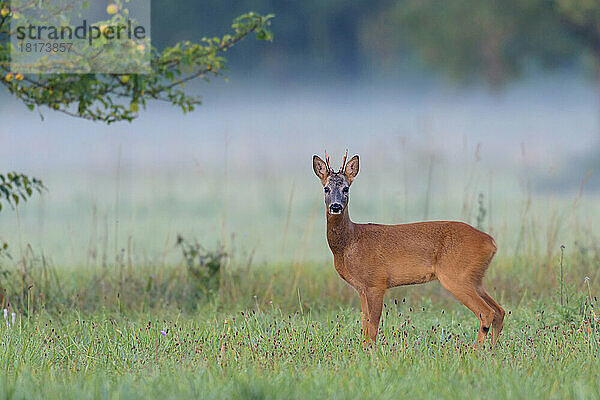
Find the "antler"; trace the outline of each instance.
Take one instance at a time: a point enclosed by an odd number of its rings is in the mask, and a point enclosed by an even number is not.
[[[348,153],[348,149],[346,149],[342,164],[340,168],[339,172],[342,172],[344,169],[346,162]]]
[[[325,149],[325,159],[328,171],[332,171],[332,167],[331,169],[330,164],[329,158]]]
[[[339,173],[343,171],[345,167],[346,162],[348,153],[348,149],[346,149],[345,154],[343,158],[342,164],[338,172]],[[325,160],[328,171],[332,172],[333,173],[334,172],[330,165],[329,155],[328,157],[327,152],[325,149]]]

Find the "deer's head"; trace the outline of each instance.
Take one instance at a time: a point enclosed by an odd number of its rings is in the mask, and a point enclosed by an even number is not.
[[[346,164],[347,154],[347,149],[342,164],[342,165],[336,173],[329,165],[329,158],[325,152],[325,161],[316,155],[313,156],[313,169],[318,178],[320,179],[324,189],[325,202],[328,214],[341,214],[348,205],[349,195],[349,189],[354,179],[357,175],[359,171],[359,159],[358,155],[353,156]]]

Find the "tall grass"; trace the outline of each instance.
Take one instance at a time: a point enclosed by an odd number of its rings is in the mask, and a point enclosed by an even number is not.
[[[0,238],[16,249],[20,238],[60,266],[111,265],[116,257],[128,259],[133,264],[176,263],[179,255],[173,249],[173,241],[177,234],[195,238],[211,248],[219,242],[227,248],[234,246],[240,251],[253,252],[260,264],[288,263],[301,259],[312,262],[324,262],[330,258],[325,239],[325,224],[320,186],[309,165],[309,155],[306,164],[282,165],[270,160],[259,160],[249,165],[224,157],[225,161],[215,167],[202,162],[177,169],[154,170],[116,161],[110,173],[85,171],[43,171],[49,190],[44,196],[19,208],[19,222],[14,212],[0,212]],[[361,159],[361,173],[351,189],[350,212],[355,222],[399,223],[430,219],[461,220],[475,225],[480,214],[479,194],[486,201],[487,219],[479,225],[495,237],[501,255],[544,257],[549,269],[549,250],[555,256],[560,243],[572,249],[576,240],[587,244],[600,236],[600,232],[594,222],[600,215],[599,195],[587,191],[585,177],[573,177],[575,191],[557,191],[551,194],[534,191],[534,174],[526,168],[500,168],[484,163],[481,147],[474,147],[465,142],[465,152],[458,160],[452,159],[442,149],[404,142],[396,152],[391,148],[376,156],[367,152]]]
[[[64,309],[73,309],[83,312],[94,312],[100,310],[115,310],[121,312],[144,312],[168,307],[189,313],[210,304],[213,309],[226,312],[252,306],[264,307],[275,302],[284,311],[296,310],[299,296],[306,310],[327,308],[334,309],[342,305],[359,306],[357,294],[340,279],[330,261],[321,263],[302,261],[272,264],[253,264],[252,255],[247,256],[232,254],[228,256],[219,249],[207,250],[198,244],[177,239],[182,241],[178,263],[166,264],[161,263],[138,265],[122,262],[110,268],[104,267],[73,268],[56,266],[28,246],[21,258],[11,260],[5,253],[0,274],[0,286],[3,292],[3,305],[24,314],[43,312],[56,313]],[[523,255],[516,259],[499,256],[493,262],[484,281],[489,291],[503,304],[514,305],[534,300],[558,304],[566,296],[583,291],[585,276],[592,285],[599,283],[600,246],[595,243],[564,251],[563,258],[558,254],[552,261],[552,269],[548,272],[546,261]],[[426,299],[436,304],[457,303],[435,280],[430,284],[396,288],[388,292],[387,299],[407,298],[417,302]]]

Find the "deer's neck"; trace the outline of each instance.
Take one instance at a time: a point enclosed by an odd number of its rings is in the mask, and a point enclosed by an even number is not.
[[[341,214],[330,214],[326,211],[327,221],[327,238],[329,246],[334,255],[341,254],[351,241],[354,231],[354,224],[350,219],[348,211],[348,207],[347,206]]]

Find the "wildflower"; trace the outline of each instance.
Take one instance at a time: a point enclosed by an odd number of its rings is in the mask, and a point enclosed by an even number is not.
[[[160,330],[160,334],[161,334],[166,337],[167,335],[167,334],[164,330]]]
[[[11,315],[12,319],[12,324],[14,327],[16,318],[16,314],[14,311]]]
[[[590,277],[588,276],[587,275],[584,279],[584,282],[589,282],[590,281]]]

